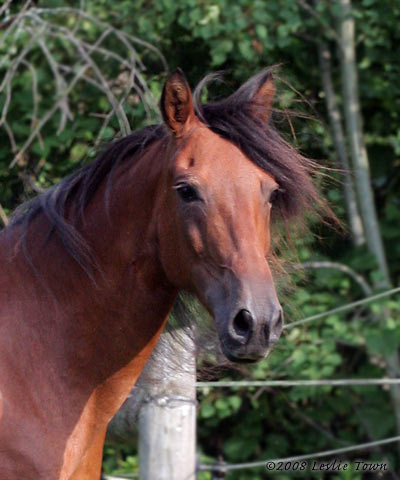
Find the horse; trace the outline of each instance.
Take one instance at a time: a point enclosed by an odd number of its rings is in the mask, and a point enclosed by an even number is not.
[[[103,445],[107,424],[121,406],[140,374],[166,322],[178,292],[186,291],[198,298],[213,318],[223,353],[233,362],[256,362],[265,356],[281,335],[283,318],[271,271],[271,218],[295,219],[320,201],[313,179],[314,167],[277,133],[270,118],[275,91],[274,73],[268,69],[254,76],[227,98],[206,105],[199,102],[204,80],[193,94],[182,70],[176,70],[165,81],[160,104],[163,122],[143,129],[111,143],[94,161],[86,165],[40,196],[18,208],[11,223],[0,234],[0,473],[3,480],[91,480],[100,478]]]

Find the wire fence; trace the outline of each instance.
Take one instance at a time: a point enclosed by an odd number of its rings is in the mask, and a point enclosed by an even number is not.
[[[304,386],[308,387],[317,386],[351,386],[396,385],[400,385],[400,378],[390,378],[368,379],[363,379],[355,378],[353,379],[334,379],[328,380],[324,379],[320,380],[274,380],[236,381],[227,381],[205,382],[196,382],[196,387],[201,389],[202,388],[240,388],[244,387],[248,388],[255,387],[262,387],[266,386],[273,387],[283,387]]]
[[[288,387],[299,386],[310,387],[333,386],[388,386],[400,385],[400,378],[384,378],[364,379],[355,378],[351,379],[333,379],[311,380],[271,380],[237,381],[196,382],[196,387],[200,389],[207,388],[235,388],[268,387]],[[400,436],[396,436],[388,438],[335,449],[317,452],[310,454],[296,456],[277,459],[270,459],[259,461],[236,464],[227,464],[223,463],[209,464],[200,464],[199,471],[225,472],[244,469],[266,467],[268,463],[275,464],[281,463],[283,464],[296,461],[302,461],[329,456],[373,448],[391,443],[400,442]],[[341,306],[285,325],[284,328],[289,328],[325,318],[335,314],[339,314],[353,309],[359,306],[365,305],[400,292],[400,286],[392,289],[373,295],[364,298]]]
[[[354,378],[350,379],[295,380],[269,380],[235,381],[196,382],[196,388],[200,389],[209,388],[240,388],[263,387],[292,387],[296,386],[317,387],[330,386],[334,387],[369,386],[395,386],[400,385],[400,378],[373,378],[367,379]],[[288,457],[275,459],[267,459],[258,461],[233,464],[222,462],[211,464],[198,464],[197,471],[207,471],[219,474],[223,474],[230,471],[264,467],[266,470],[268,465],[284,464],[314,459],[375,448],[400,441],[400,435],[392,437],[344,447]],[[397,287],[344,305],[285,325],[284,328],[289,328],[325,318],[331,315],[343,313],[359,306],[365,305],[400,292],[400,287]],[[103,476],[104,480],[121,480],[138,478],[139,474],[134,473],[115,476]]]
[[[372,449],[384,445],[397,442],[400,442],[400,436],[395,436],[384,439],[358,444],[340,448],[316,452],[309,454],[273,459],[268,459],[260,461],[251,462],[236,464],[227,464],[223,463],[215,464],[200,464],[198,467],[198,471],[203,471],[220,472],[225,473],[229,471],[263,467],[267,468],[268,464],[286,464],[292,462],[297,462],[309,460],[363,450]],[[113,480],[138,478],[139,474],[134,473],[130,474],[122,474],[118,476],[103,475],[104,480]]]
[[[319,320],[335,314],[342,313],[351,310],[356,307],[390,296],[400,292],[400,286],[374,295],[372,295],[364,298],[338,307],[309,317],[286,324],[283,328],[285,329],[304,324],[317,320]]]
[[[400,436],[397,436],[384,439],[335,449],[317,452],[310,454],[274,459],[269,459],[261,461],[243,463],[239,464],[220,464],[210,465],[206,464],[200,465],[199,469],[202,471],[217,471],[224,472],[243,469],[265,467],[268,462],[285,464],[291,462],[307,460],[324,457],[373,448],[383,445],[400,441]]]
[[[223,388],[260,387],[267,386],[271,387],[314,386],[349,386],[400,385],[400,379],[396,378],[378,378],[364,379],[354,378],[352,379],[295,380],[266,380],[244,381],[227,381],[205,382],[196,382],[196,388]],[[331,315],[345,312],[362,305],[368,304],[373,302],[400,292],[400,286],[392,289],[373,295],[364,298],[306,318],[292,322],[284,326],[284,328],[289,328],[325,318]]]
[[[113,475],[109,475],[103,474],[101,478],[101,480],[120,480],[131,479],[135,479],[139,478],[139,473],[133,473],[129,474],[125,474]]]

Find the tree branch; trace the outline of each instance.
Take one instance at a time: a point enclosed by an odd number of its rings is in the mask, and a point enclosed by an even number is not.
[[[373,290],[364,277],[346,265],[337,262],[323,261],[311,261],[309,262],[305,262],[301,264],[294,267],[296,269],[322,269],[324,268],[337,270],[347,274],[347,275],[351,276],[354,281],[360,286],[366,296],[370,296],[373,294]]]
[[[155,52],[166,66],[165,60],[158,50],[149,44],[116,29],[112,26],[100,21],[83,11],[69,8],[51,9],[32,8],[28,10],[29,2],[25,9],[17,15],[11,18],[12,28],[18,28],[19,22],[23,22],[25,28],[31,35],[30,39],[8,69],[0,87],[2,89],[7,88],[5,101],[0,119],[0,126],[6,123],[8,113],[12,100],[12,86],[16,70],[21,63],[31,71],[32,81],[33,109],[30,134],[21,148],[16,154],[10,164],[10,169],[14,166],[37,137],[42,146],[41,130],[59,109],[61,113],[57,134],[61,133],[65,127],[67,121],[73,118],[71,109],[68,101],[70,93],[79,80],[84,80],[103,92],[106,96],[112,108],[105,119],[96,141],[97,143],[113,115],[117,117],[122,134],[126,135],[131,131],[128,119],[123,108],[124,103],[133,89],[143,103],[147,117],[151,118],[151,110],[156,109],[156,104],[149,89],[138,68],[144,70],[144,66],[132,43],[138,44]],[[55,104],[39,119],[37,118],[40,95],[38,88],[37,76],[34,62],[27,59],[28,54],[37,45],[46,59],[54,79],[56,94]],[[73,14],[79,18],[91,22],[102,30],[94,45],[78,37],[76,28],[72,30],[41,17],[60,13]],[[99,53],[118,62],[130,72],[119,99],[114,92],[113,85],[114,80],[108,80],[100,67],[92,57],[92,53]],[[82,64],[78,73],[73,69],[60,64],[57,57],[52,53],[50,45],[46,40],[49,36],[53,38],[62,39],[74,47],[75,64]],[[110,34],[114,35],[128,51],[126,56],[121,55],[118,50],[114,51],[105,48],[101,45]],[[6,130],[15,153],[16,144],[8,125]],[[62,71],[74,72],[73,78],[68,80]],[[84,74],[89,70],[93,76]],[[70,49],[66,53],[71,55]]]
[[[8,217],[3,208],[0,202],[0,218],[5,227],[8,225],[9,221]]]

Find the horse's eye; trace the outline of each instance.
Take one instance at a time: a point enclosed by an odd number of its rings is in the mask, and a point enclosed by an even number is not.
[[[200,199],[198,194],[195,188],[187,184],[181,184],[176,187],[176,189],[180,197],[184,202],[188,203],[193,202]]]
[[[269,201],[272,205],[277,199],[280,191],[279,188],[271,192],[270,198]]]

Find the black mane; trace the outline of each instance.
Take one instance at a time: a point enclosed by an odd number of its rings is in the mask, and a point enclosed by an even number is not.
[[[314,164],[302,156],[281,137],[270,123],[266,124],[259,119],[262,115],[254,116],[254,109],[262,110],[263,106],[252,102],[255,94],[271,73],[267,70],[253,77],[231,96],[219,102],[202,105],[199,101],[202,89],[213,76],[206,77],[195,90],[194,97],[196,115],[215,133],[237,145],[249,159],[274,177],[280,187],[280,192],[275,209],[284,220],[303,213],[317,205],[323,204],[313,184],[312,175],[316,169]],[[20,206],[16,211],[8,228],[12,229],[18,225],[22,225],[22,245],[24,245],[29,226],[34,218],[41,214],[46,216],[52,227],[52,234],[56,233],[71,256],[90,276],[96,263],[90,248],[76,227],[76,222],[103,182],[111,184],[114,172],[124,162],[138,156],[150,145],[168,135],[167,129],[162,125],[152,125],[114,142],[92,162],[77,171],[43,194]],[[73,207],[67,221],[65,214],[67,203]]]
[[[318,205],[322,207],[324,204],[315,187],[312,178],[319,168],[315,163],[299,154],[292,146],[283,139],[271,123],[265,123],[260,119],[269,117],[270,106],[256,103],[252,100],[257,92],[271,74],[272,70],[268,69],[251,78],[234,93],[220,102],[203,105],[200,104],[201,91],[208,82],[214,78],[212,74],[204,78],[196,89],[194,94],[197,115],[216,133],[238,146],[247,157],[265,171],[272,175],[279,185],[280,189],[277,201],[274,204],[275,209],[284,220],[300,215]]]

